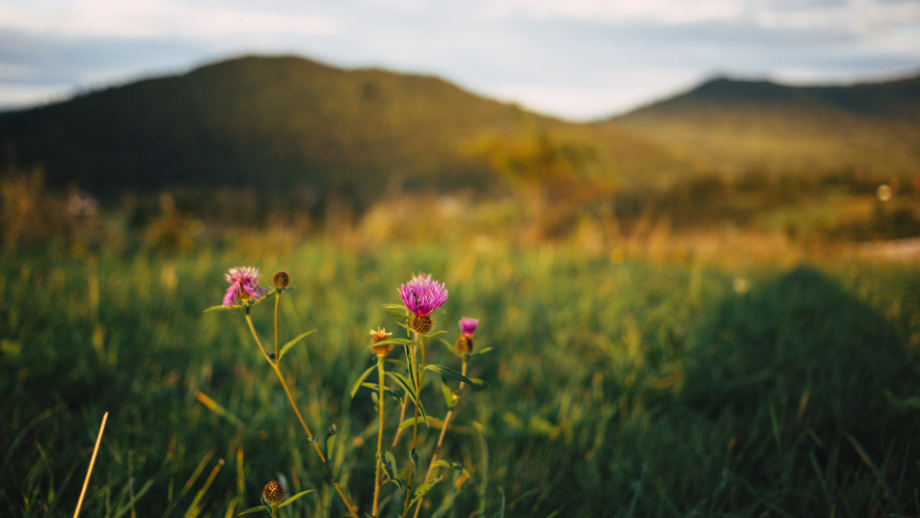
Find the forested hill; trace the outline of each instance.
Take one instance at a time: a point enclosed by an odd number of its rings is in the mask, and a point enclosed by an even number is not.
[[[849,86],[793,87],[762,81],[712,80],[688,92],[599,123],[638,131],[706,169],[732,172],[762,170],[809,174],[841,170],[876,176],[915,174],[920,171],[920,76],[895,81],[857,84]]]
[[[528,112],[517,106],[484,99],[434,77],[400,74],[374,69],[343,70],[297,57],[244,57],[204,66],[182,75],[156,78],[85,94],[64,102],[0,115],[0,148],[8,161],[23,166],[41,165],[49,182],[59,185],[73,183],[92,192],[159,189],[182,184],[203,187],[240,186],[274,191],[306,188],[325,192],[333,188],[369,200],[389,186],[448,189],[468,187],[487,189],[501,182],[495,166],[495,150],[509,150],[512,161],[529,147],[550,157],[530,157],[523,161],[555,160],[574,149],[583,156],[570,159],[587,173],[615,178],[646,177],[679,167],[666,150],[629,130],[568,123]]]

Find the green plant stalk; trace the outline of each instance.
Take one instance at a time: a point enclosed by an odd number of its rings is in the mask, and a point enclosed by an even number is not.
[[[420,342],[422,357],[422,363],[421,367],[418,371],[418,385],[416,389],[415,419],[413,425],[413,440],[410,452],[416,451],[417,443],[418,419],[422,386],[423,386],[426,361],[426,348],[427,336],[422,334]],[[406,496],[404,504],[404,510],[402,514],[402,518],[406,517],[411,499],[412,482],[414,471],[414,460],[409,464],[409,472],[407,484]],[[413,363],[417,363],[414,352],[413,354]]]
[[[272,361],[266,352],[256,332],[250,314],[244,310],[247,322],[252,333],[259,348],[266,360],[272,367],[280,381],[296,414],[310,441],[321,460],[327,472],[342,500],[354,518],[359,518],[357,514],[340,487],[330,468],[326,459],[312,433],[306,423],[280,370],[276,361]]]
[[[381,482],[381,463],[382,441],[384,429],[384,384],[385,380],[384,363],[384,357],[378,357],[379,389],[378,403],[379,409],[379,425],[377,446],[376,461],[375,489],[372,514],[375,518],[378,513],[378,507]]]
[[[397,427],[396,433],[394,435],[394,439],[390,447],[390,452],[395,448],[397,444],[402,431],[400,428],[404,421],[406,409],[407,408],[408,398],[405,398],[401,406],[401,412]]]
[[[423,484],[428,482],[433,471],[434,465],[437,460],[439,450],[442,445],[449,423],[453,413],[453,407],[447,413],[443,422],[439,439],[433,452],[432,456]],[[464,354],[461,374],[466,377],[468,362],[468,356]],[[417,518],[424,501],[424,497],[420,498],[413,516],[413,518]],[[460,381],[459,390],[457,391],[462,391],[465,384]]]
[[[390,447],[390,451],[394,450],[402,433],[402,425],[404,421],[408,400],[407,398],[403,400],[402,407],[399,420],[398,421],[393,441]],[[414,331],[411,333],[415,335],[415,341],[418,342],[419,340],[417,332]],[[413,358],[416,351],[414,344],[412,347],[412,352]],[[410,333],[407,329],[407,338],[410,337]]]
[[[281,291],[282,290],[278,290],[275,300],[274,315],[274,334],[275,356],[276,362],[279,357],[279,344],[278,321],[278,313],[280,301]]]

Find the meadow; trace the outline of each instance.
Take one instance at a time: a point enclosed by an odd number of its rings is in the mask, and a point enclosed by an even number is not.
[[[317,489],[279,512],[281,516],[343,516],[347,514],[238,311],[202,312],[222,301],[227,267],[260,266],[265,277],[282,268],[291,274],[293,290],[281,300],[281,341],[309,329],[319,330],[289,352],[282,367],[309,425],[318,435],[337,426],[330,466],[362,517],[371,510],[377,421],[370,389],[348,394],[358,375],[373,365],[368,329],[400,329],[382,305],[400,301],[396,289],[416,272],[427,272],[446,284],[451,296],[433,318],[452,343],[460,317],[479,318],[476,347],[494,349],[471,360],[469,375],[484,380],[489,387],[463,394],[440,456],[463,465],[472,476],[461,484],[459,471],[432,489],[420,516],[494,517],[639,516],[906,516],[920,514],[917,431],[920,427],[920,273],[912,267],[841,259],[816,262],[718,264],[690,259],[668,261],[601,253],[563,244],[523,247],[503,242],[349,246],[319,237],[280,248],[253,241],[203,247],[186,254],[63,247],[4,254],[0,265],[0,516],[72,516],[103,412],[111,413],[81,516],[230,517],[257,503],[267,481],[283,479],[292,492]],[[432,375],[423,393],[429,414],[443,417],[446,404]],[[383,487],[381,516],[399,516],[402,498],[392,484]],[[251,312],[263,339],[270,339],[272,311],[263,304]],[[419,455],[427,460],[440,431],[421,426]],[[457,358],[441,345],[429,346],[435,361],[459,369]],[[394,451],[401,465],[409,461],[405,433]],[[392,439],[397,416],[390,405],[384,443]]]

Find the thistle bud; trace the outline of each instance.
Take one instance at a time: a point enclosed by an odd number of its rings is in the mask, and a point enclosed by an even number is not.
[[[414,330],[423,335],[427,334],[431,330],[433,326],[433,321],[428,315],[422,316],[418,315],[414,315],[410,322],[410,325]]]
[[[455,345],[458,352],[467,354],[471,354],[473,351],[474,345],[472,337],[468,337],[461,335],[458,339]]]
[[[457,350],[461,353],[470,354],[474,350],[473,336],[478,326],[478,320],[464,317],[459,322],[459,326],[461,330],[461,334],[456,343]]]
[[[288,286],[290,282],[290,277],[288,273],[282,270],[275,273],[272,278],[272,282],[275,287],[280,290]]]
[[[276,481],[270,481],[264,488],[262,494],[265,500],[272,505],[277,505],[283,501],[285,496],[285,492],[282,486]]]
[[[378,327],[377,331],[371,330],[370,334],[372,337],[372,344],[386,340],[393,333],[387,333],[385,329]],[[379,358],[383,358],[389,354],[393,348],[393,344],[384,344],[380,345],[373,345],[372,349]]]

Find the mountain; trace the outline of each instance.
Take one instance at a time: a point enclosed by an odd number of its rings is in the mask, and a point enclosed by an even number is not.
[[[792,87],[764,81],[712,80],[686,93],[598,123],[637,131],[654,140],[701,168],[731,173],[750,171],[767,171],[800,174],[846,172],[875,177],[917,175],[920,171],[920,76],[900,80],[844,86]]]
[[[572,124],[528,112],[516,106],[478,97],[438,78],[394,73],[375,69],[344,70],[292,56],[268,57],[249,56],[207,65],[182,75],[149,79],[82,95],[61,103],[0,115],[0,149],[13,164],[42,166],[52,184],[74,183],[93,192],[116,192],[128,189],[150,190],[180,186],[246,186],[273,192],[300,189],[341,191],[369,201],[395,183],[405,187],[448,189],[466,187],[489,189],[502,182],[484,150],[535,140],[550,143],[550,148],[585,150],[584,173],[613,178],[648,177],[680,166],[665,149],[628,129]]]

